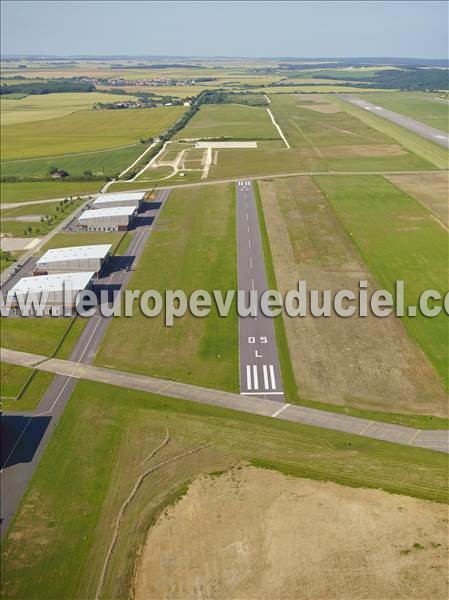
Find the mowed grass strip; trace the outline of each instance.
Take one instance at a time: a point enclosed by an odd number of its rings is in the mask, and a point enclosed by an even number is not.
[[[172,125],[186,111],[185,107],[161,107],[152,109],[91,110],[81,110],[59,118],[4,126],[2,130],[1,151],[3,160],[34,157],[52,156],[99,149],[118,147],[136,143],[141,137],[146,138],[162,133]]]
[[[157,290],[164,298],[166,290],[182,290],[188,295],[195,290],[220,290],[224,293],[237,288],[236,261],[235,202],[234,186],[230,184],[208,188],[202,187],[172,191],[128,286],[132,290]],[[208,317],[198,318],[188,313],[182,318],[176,319],[173,327],[165,327],[163,313],[153,318],[144,316],[137,307],[132,318],[114,318],[96,357],[95,363],[136,372],[215,388],[235,391],[238,387],[238,340],[236,311],[232,311],[226,319],[220,317],[214,304]]]
[[[430,212],[416,201],[382,177],[318,177],[314,178],[325,194],[343,225],[358,249],[365,263],[384,288],[394,294],[396,280],[403,280],[405,287],[405,308],[409,305],[418,306],[419,295],[426,290],[436,290],[444,297],[448,290],[448,274],[447,270],[449,249],[447,232],[434,220]],[[409,333],[433,364],[444,386],[448,388],[449,357],[448,342],[448,318],[443,309],[439,316],[432,318],[423,316],[417,308],[417,317],[403,317],[403,322]]]
[[[447,459],[444,454],[372,440],[301,425],[104,385],[81,381],[77,386],[40,463],[26,495],[5,539],[1,564],[3,598],[26,598],[30,600],[94,598],[118,511],[143,471],[181,452],[210,442],[210,447],[199,453],[182,459],[152,474],[146,479],[125,513],[104,590],[104,598],[128,597],[138,550],[149,528],[163,508],[181,496],[190,480],[201,474],[219,472],[242,460],[294,476],[334,482],[355,487],[371,487],[441,502],[447,501]],[[171,441],[152,461],[141,465],[149,453],[162,442],[168,428]]]
[[[278,139],[279,135],[271,120],[269,115],[265,108],[244,106],[232,104],[221,104],[219,105],[203,105],[184,129],[176,135],[176,139],[193,138],[214,138],[255,139],[263,138],[270,139]]]

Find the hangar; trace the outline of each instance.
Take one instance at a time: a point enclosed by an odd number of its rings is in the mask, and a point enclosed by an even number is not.
[[[92,208],[106,208],[117,207],[132,206],[139,209],[147,192],[126,192],[124,193],[118,193],[100,194],[92,204]]]
[[[137,209],[132,206],[126,206],[124,207],[119,207],[92,209],[87,210],[79,217],[78,221],[79,229],[87,231],[126,231],[134,219],[137,213]]]
[[[41,300],[46,303],[41,307],[44,315],[60,315],[74,312],[76,297],[78,293],[89,288],[95,274],[92,270],[88,272],[70,272],[57,274],[45,275],[38,277],[31,276],[22,278],[8,291],[5,304],[15,310],[19,307],[21,302],[26,303],[29,294],[35,295],[37,300]]]
[[[102,244],[100,245],[91,245],[61,248],[49,249],[37,262],[33,275],[45,275],[55,273],[93,271],[97,275],[109,259],[112,247],[112,244]]]

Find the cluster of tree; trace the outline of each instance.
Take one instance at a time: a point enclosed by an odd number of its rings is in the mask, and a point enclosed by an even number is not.
[[[374,88],[426,91],[436,91],[442,89],[447,89],[449,85],[449,74],[448,70],[442,69],[430,69],[412,68],[401,70],[394,69],[382,70],[378,72],[373,76],[364,76],[361,73],[356,82],[350,77],[345,78],[344,73],[338,75],[339,79],[352,81],[348,85],[365,88],[376,87]],[[335,76],[318,75],[321,79],[335,79]]]
[[[92,92],[96,90],[95,85],[88,83],[84,83],[70,79],[64,79],[58,80],[45,81],[34,81],[27,83],[6,84],[2,83],[0,87],[0,95],[15,94],[40,95],[54,93],[87,92]]]
[[[256,94],[249,92],[244,92],[240,91],[232,92],[220,90],[215,90],[213,91],[209,91],[204,95],[203,104],[214,104],[235,103],[244,104],[250,106],[264,106],[269,104],[263,94]]]

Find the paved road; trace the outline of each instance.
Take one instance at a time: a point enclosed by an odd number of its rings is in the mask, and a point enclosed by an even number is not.
[[[241,394],[262,397],[269,397],[284,403],[284,396],[275,335],[273,319],[266,316],[259,310],[258,316],[239,317],[240,383]],[[245,291],[248,301],[251,291],[257,291],[261,294],[268,289],[263,250],[257,209],[252,182],[247,180],[237,181],[236,189],[237,195],[237,243],[238,265],[238,288]]]
[[[341,98],[363,109],[370,111],[407,129],[448,149],[449,149],[449,134],[403,115],[389,110],[377,105],[351,95],[340,95]]]
[[[1,460],[1,535],[3,536],[16,510],[40,459],[51,437],[60,416],[63,412],[77,381],[75,375],[78,365],[91,364],[110,321],[98,312],[89,319],[70,357],[72,367],[70,371],[62,374],[57,374],[36,410],[31,413],[8,413],[2,417],[2,432],[5,432]],[[109,270],[94,286],[99,292],[102,287],[110,290],[125,288],[132,271],[139,259],[151,231],[152,226],[159,213],[160,205],[168,198],[169,190],[160,193],[156,202],[150,203],[144,211],[139,214],[133,226],[135,233],[125,256],[112,258],[109,266]]]
[[[244,395],[220,391],[182,383],[71,361],[56,359],[45,360],[42,356],[1,349],[1,360],[9,363],[35,367],[40,370],[67,376],[153,393],[203,404],[217,406],[245,412],[357,435],[370,438],[447,453],[449,452],[449,432],[445,430],[423,430],[366,419],[297,405],[281,404],[270,397],[257,399]]]

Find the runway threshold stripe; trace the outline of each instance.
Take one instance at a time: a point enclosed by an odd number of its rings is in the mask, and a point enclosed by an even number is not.
[[[265,389],[269,389],[268,375],[267,366],[265,365],[263,365],[263,373],[264,385]]]
[[[257,390],[259,389],[258,378],[257,366],[255,365],[253,365],[253,369],[254,385],[254,389]]]
[[[246,370],[247,386],[248,390],[251,390],[252,388],[251,372],[250,367],[249,365],[246,366]]]
[[[272,389],[276,389],[276,382],[275,378],[274,369],[273,365],[270,365],[269,368],[270,372],[271,384]]]

